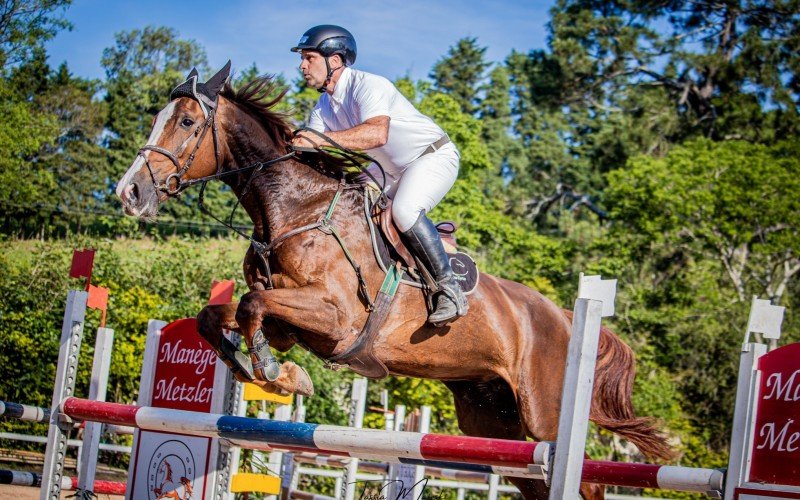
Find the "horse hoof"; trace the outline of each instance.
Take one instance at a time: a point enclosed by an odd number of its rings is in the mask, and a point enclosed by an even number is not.
[[[297,369],[294,374],[295,384],[295,393],[299,395],[308,396],[312,396],[314,393],[314,388],[313,383],[310,378],[307,371],[302,366],[294,365]]]

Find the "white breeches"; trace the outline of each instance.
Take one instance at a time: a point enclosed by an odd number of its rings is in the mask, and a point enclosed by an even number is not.
[[[404,232],[409,230],[417,220],[422,211],[429,212],[437,205],[454,184],[458,174],[460,154],[452,142],[443,146],[438,150],[420,157],[412,162],[397,176],[391,172],[387,172],[387,195],[393,200],[392,211],[394,221],[400,230]],[[380,180],[379,173],[376,177]]]

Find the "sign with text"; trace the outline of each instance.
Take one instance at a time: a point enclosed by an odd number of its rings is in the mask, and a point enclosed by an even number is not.
[[[759,359],[760,384],[757,399],[756,417],[753,436],[752,461],[748,481],[755,483],[800,486],[800,343],[795,343],[774,350],[766,354]]]
[[[196,318],[184,318],[165,325],[161,322],[153,322],[149,325],[138,405],[206,413],[223,413],[225,405],[225,396],[230,379],[229,373],[205,340],[198,334]],[[215,497],[218,464],[222,452],[217,439],[151,431],[139,431],[135,433],[127,496],[129,500],[169,498],[179,498],[183,500],[209,500]]]
[[[173,322],[163,328],[158,347],[151,406],[161,408],[168,408],[209,413],[211,409],[211,401],[213,390],[217,356],[213,349],[198,334],[195,318],[185,318]]]

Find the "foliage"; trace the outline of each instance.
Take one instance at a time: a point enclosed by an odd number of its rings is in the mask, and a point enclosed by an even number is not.
[[[71,0],[11,0],[3,2],[0,6],[0,67],[3,73],[9,68],[28,60],[34,52],[41,49],[45,41],[52,39],[58,31],[65,29],[72,29],[70,23],[63,19],[62,14],[71,3]]]
[[[462,112],[471,115],[476,111],[479,99],[480,85],[486,69],[489,65],[485,60],[486,47],[479,47],[476,38],[467,38],[459,39],[456,45],[450,48],[447,55],[436,62],[429,76],[434,81],[434,88],[450,95],[457,101]]]

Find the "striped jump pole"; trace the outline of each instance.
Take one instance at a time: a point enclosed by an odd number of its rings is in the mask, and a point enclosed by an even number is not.
[[[100,402],[70,397],[61,404],[61,411],[70,418],[131,426],[139,429],[227,439],[232,444],[250,449],[284,448],[300,452],[310,452],[382,460],[394,460],[405,463],[493,473],[499,475],[543,479],[543,472],[548,466],[551,447],[548,443],[365,429],[353,429],[348,427],[267,420]],[[721,489],[723,477],[721,470],[584,460],[582,481],[617,486],[663,488],[683,491],[706,492]]]
[[[400,462],[434,466],[453,463],[472,464],[476,469],[490,465],[497,474],[543,479],[541,470],[549,462],[550,443],[528,442],[460,436],[387,431],[374,429],[353,429],[349,427],[254,419],[250,418],[100,402],[71,397],[64,400],[61,406],[62,413],[74,419],[96,421],[108,424],[126,425],[146,430],[225,439],[234,445],[250,449],[265,449],[280,448],[304,452],[313,452],[354,457],[385,459],[393,457]]]
[[[0,401],[0,416],[8,418],[12,418],[20,420],[36,422],[48,422],[50,417],[50,410],[46,408],[4,401]]]
[[[42,475],[37,473],[6,470],[0,470],[0,484],[41,487],[42,481]],[[93,492],[99,494],[120,495],[124,495],[126,490],[126,484],[122,482],[95,480]],[[72,477],[62,476],[61,481],[61,490],[75,491],[78,487],[78,478]]]

